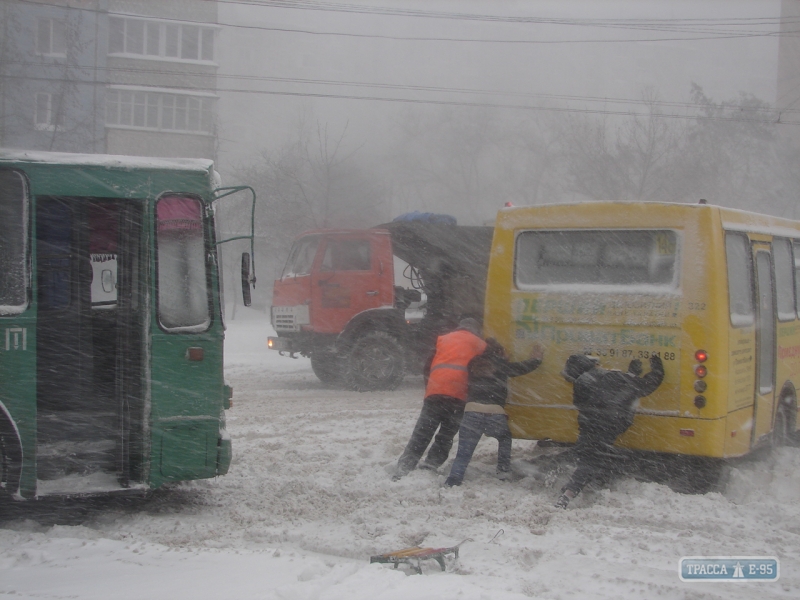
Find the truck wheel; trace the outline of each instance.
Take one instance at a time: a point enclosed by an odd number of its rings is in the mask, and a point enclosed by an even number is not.
[[[396,388],[405,377],[405,360],[402,346],[397,339],[383,332],[377,331],[365,335],[356,341],[351,350],[347,372],[347,383],[350,388],[359,391],[391,390]]]
[[[334,352],[318,351],[313,351],[310,356],[311,366],[314,373],[323,384],[336,384],[342,380],[342,366],[343,362]]]

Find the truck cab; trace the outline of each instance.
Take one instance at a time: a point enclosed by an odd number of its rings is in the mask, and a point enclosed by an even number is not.
[[[278,336],[269,338],[268,346],[278,351],[309,356],[314,373],[326,384],[342,383],[356,390],[392,389],[400,383],[407,372],[421,372],[424,360],[433,349],[437,335],[453,328],[462,316],[481,316],[492,228],[421,223],[393,222],[372,229],[360,230],[315,230],[304,233],[295,240],[280,278],[274,282],[271,316],[273,326]]]

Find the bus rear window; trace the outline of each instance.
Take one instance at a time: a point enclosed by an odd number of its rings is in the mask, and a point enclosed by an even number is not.
[[[198,199],[185,196],[172,195],[161,197],[156,207],[157,229],[158,284],[159,288],[158,299],[160,325],[169,331],[204,331],[210,324],[210,315],[208,295],[208,284],[202,216],[202,204]]]
[[[26,183],[21,173],[3,168],[0,172],[0,314],[15,314],[23,312],[27,306],[27,276],[26,267],[27,221],[27,192]]]
[[[518,235],[515,263],[515,275],[517,287],[521,288],[545,286],[610,286],[623,291],[639,291],[643,288],[669,288],[678,286],[678,239],[675,231],[663,230],[569,230],[565,231],[525,231]]]

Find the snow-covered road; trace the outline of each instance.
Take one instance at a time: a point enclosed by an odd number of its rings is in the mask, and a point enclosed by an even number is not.
[[[496,441],[482,439],[461,488],[442,489],[443,476],[420,470],[395,483],[387,473],[403,449],[419,411],[422,394],[421,379],[410,378],[395,392],[362,394],[324,388],[313,375],[307,360],[283,358],[265,349],[268,322],[245,315],[229,325],[226,350],[227,376],[236,391],[227,424],[233,439],[234,459],[228,476],[158,490],[149,499],[129,504],[109,502],[74,513],[55,505],[0,519],[0,598],[231,599],[332,600],[578,598],[736,598],[800,598],[800,449],[786,449],[733,468],[723,492],[684,496],[663,485],[624,478],[609,488],[581,495],[566,512],[552,507],[561,479],[548,486],[527,475],[536,443],[516,440],[512,453],[517,480],[503,483],[495,478]],[[680,557],[776,555],[781,561],[781,580],[771,583],[682,583],[677,572]],[[443,574],[434,560],[423,563],[423,575],[368,562],[371,555],[415,545],[447,548],[465,540],[458,561],[450,560]]]

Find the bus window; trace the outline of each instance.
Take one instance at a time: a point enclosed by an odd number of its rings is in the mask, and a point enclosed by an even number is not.
[[[112,205],[93,204],[88,207],[90,257],[93,274],[91,286],[91,305],[93,309],[114,309],[117,304],[117,243],[119,232],[119,223],[118,206]]]
[[[799,316],[800,314],[800,242],[794,241],[792,243],[793,248],[794,262],[795,289],[796,307]]]
[[[774,292],[772,286],[770,256],[768,252],[758,251],[756,255],[757,289],[759,312],[759,323],[757,328],[758,344],[758,357],[757,372],[759,393],[763,395],[771,391],[774,385],[775,347],[775,329],[773,307],[773,296]]]
[[[159,296],[158,300],[160,325],[167,330],[200,331],[207,329],[210,323],[205,249],[202,218],[202,205],[198,199],[185,196],[172,195],[162,197],[156,205],[157,225],[157,243]]]
[[[521,289],[534,286],[581,285],[613,286],[621,291],[639,291],[643,288],[672,288],[677,286],[677,258],[678,250],[677,237],[674,231],[658,230],[570,230],[566,231],[524,231],[518,236],[516,259],[516,284]]]
[[[27,241],[27,192],[25,180],[20,172],[4,169],[0,171],[0,314],[14,314],[23,312],[27,306],[27,263],[26,259]]]
[[[293,246],[290,252],[288,260],[283,272],[281,278],[302,276],[310,274],[313,262],[319,242],[319,236],[312,236],[299,239]]]
[[[773,243],[773,256],[774,264],[778,320],[783,321],[791,321],[795,319],[795,297],[794,278],[792,253],[789,241],[785,239],[775,239]]]
[[[71,259],[73,247],[72,233],[73,225],[73,212],[67,204],[58,198],[42,198],[38,200],[37,229],[37,281],[39,310],[63,310],[71,305],[73,269]]]
[[[733,327],[744,327],[754,325],[754,311],[752,291],[753,287],[753,280],[750,247],[748,239],[745,235],[736,233],[726,233],[726,253],[729,291],[730,317]]]

